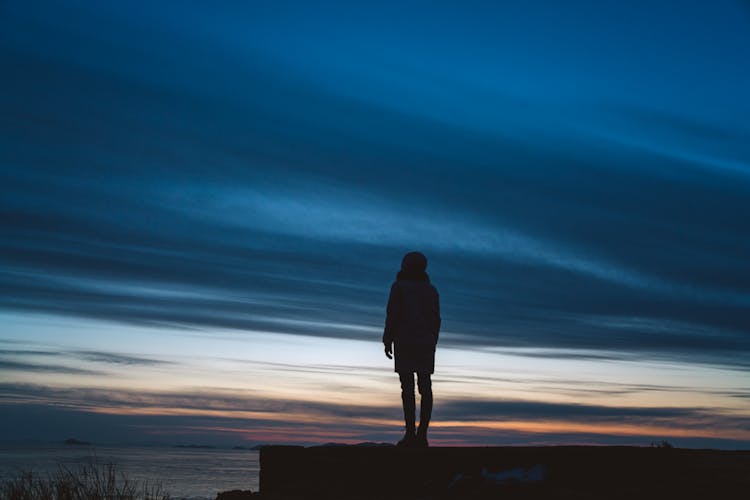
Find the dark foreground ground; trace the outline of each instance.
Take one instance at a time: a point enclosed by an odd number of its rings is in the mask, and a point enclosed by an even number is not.
[[[478,447],[411,449],[388,447],[303,447],[269,446],[260,451],[260,493],[252,494],[251,498],[268,499],[540,499],[558,498],[585,499],[701,498],[705,499],[750,498],[750,451],[729,451],[626,447]]]

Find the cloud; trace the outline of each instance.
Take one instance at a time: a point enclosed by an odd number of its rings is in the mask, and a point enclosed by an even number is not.
[[[0,349],[0,356],[58,356],[61,354],[58,352],[53,352],[40,349],[36,350],[30,349]]]
[[[214,218],[220,223],[293,236],[400,248],[420,247],[453,253],[469,253],[504,259],[523,264],[551,266],[631,287],[657,289],[680,294],[679,287],[619,266],[615,263],[599,260],[595,257],[543,240],[506,226],[476,223],[469,213],[461,213],[454,208],[449,211],[380,198],[367,191],[356,191],[350,186],[340,188],[307,182],[299,188],[290,190],[271,186],[254,189],[239,190],[228,187],[194,191],[192,186],[172,187],[178,198],[170,203],[174,206],[183,206],[205,218]]]
[[[391,419],[394,413],[392,408],[331,403],[321,401],[260,398],[251,391],[219,389],[186,390],[177,392],[112,390],[89,388],[72,388],[52,387],[29,384],[0,384],[0,393],[5,404],[24,406],[29,401],[53,407],[62,407],[74,410],[135,417],[144,415],[191,416],[213,420],[241,421],[250,426],[254,424],[291,426],[308,422],[320,422],[323,426],[328,419],[338,425],[345,419]]]
[[[442,403],[440,410],[442,417],[447,420],[462,420],[469,421],[503,419],[510,420],[515,419],[536,420],[563,419],[577,421],[637,419],[647,420],[652,419],[683,419],[687,417],[703,417],[710,413],[705,409],[696,408],[624,407],[613,407],[596,405],[552,403],[529,401],[492,401],[470,400],[455,400]]]
[[[247,392],[207,390],[179,393],[153,391],[149,393],[115,390],[89,389],[67,389],[31,385],[1,384],[0,392],[3,396],[2,429],[13,429],[14,434],[3,438],[23,439],[35,434],[33,428],[46,418],[51,424],[45,427],[44,439],[60,440],[73,434],[98,443],[142,443],[157,440],[163,443],[175,443],[191,437],[225,445],[246,441],[257,442],[292,442],[312,444],[330,440],[327,436],[353,442],[369,439],[392,440],[399,431],[400,412],[395,408],[362,405],[328,404],[321,402],[257,399]],[[459,439],[463,442],[512,443],[619,442],[648,444],[648,436],[700,440],[713,446],[746,446],[750,430],[742,417],[711,408],[671,407],[640,408],[524,401],[453,400],[441,402],[435,410],[433,435],[439,440]]]
[[[475,79],[440,87],[418,105],[404,98],[444,84],[415,67],[391,85],[413,87],[387,95],[372,86],[342,90],[297,60],[278,39],[268,47],[289,57],[274,57],[227,19],[235,17],[223,11],[204,24],[181,10],[166,32],[157,20],[175,13],[156,6],[150,17],[108,6],[81,6],[68,24],[55,6],[32,12],[17,2],[3,20],[2,58],[15,78],[2,81],[2,166],[0,305],[6,311],[57,314],[168,328],[253,330],[362,339],[377,338],[389,283],[403,252],[420,247],[430,254],[430,271],[443,299],[445,343],[467,347],[532,347],[566,356],[636,356],[744,367],[750,350],[747,339],[750,272],[744,213],[750,186],[745,176],[727,173],[726,164],[742,167],[747,161],[746,129],[691,109],[664,113],[665,99],[655,93],[591,98],[597,113],[552,98],[529,103],[489,92],[480,66],[464,68]],[[456,95],[438,114],[423,103]],[[361,79],[371,72],[394,73],[374,60]],[[459,120],[444,119],[451,107],[464,110]],[[331,51],[323,44],[309,50]]]
[[[78,374],[95,375],[101,374],[101,372],[78,367],[50,364],[40,364],[30,363],[5,359],[0,359],[0,371],[21,372],[44,373],[73,374],[78,375]]]
[[[148,357],[128,355],[120,353],[84,350],[73,351],[50,348],[37,348],[33,349],[0,349],[0,372],[21,373],[42,373],[84,375],[94,375],[101,377],[109,376],[106,365],[145,366],[169,365],[173,362]],[[60,363],[54,364],[47,360],[51,358]]]
[[[750,172],[750,149],[746,146],[750,141],[750,131],[742,121],[737,121],[735,116],[709,117],[699,119],[691,115],[691,110],[672,112],[652,108],[633,106],[611,106],[605,112],[610,114],[611,129],[619,129],[619,133],[609,130],[610,139],[617,141],[636,151],[674,160],[676,162],[665,162],[663,167],[653,173],[687,182],[696,182],[703,177],[696,169],[705,170],[713,177],[713,184],[730,191],[743,190],[747,183]],[[732,181],[740,184],[732,186]]]
[[[168,364],[172,363],[167,361],[145,357],[126,355],[118,353],[95,351],[73,351],[72,354],[86,361],[91,361],[99,363],[133,366],[151,366]]]

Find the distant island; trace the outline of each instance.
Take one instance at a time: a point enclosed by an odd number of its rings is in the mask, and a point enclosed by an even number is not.
[[[235,446],[232,447],[233,450],[239,450],[258,451],[265,446],[269,446],[266,444],[260,444],[250,447],[241,445]]]
[[[76,439],[77,438],[69,438],[62,442],[66,445],[85,445],[89,446],[93,444],[92,443]]]
[[[178,444],[180,445],[175,445],[172,447],[179,448],[201,449],[214,449],[217,447],[210,445],[206,445],[190,444],[184,445],[186,444]]]

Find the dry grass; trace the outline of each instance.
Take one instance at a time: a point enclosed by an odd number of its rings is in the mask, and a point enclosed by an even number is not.
[[[0,485],[0,499],[7,500],[169,500],[169,495],[161,490],[161,485],[132,480],[117,472],[113,464],[99,464],[93,461],[91,463],[72,469],[60,466],[56,473],[42,477],[29,472],[22,472],[17,477],[3,481]]]

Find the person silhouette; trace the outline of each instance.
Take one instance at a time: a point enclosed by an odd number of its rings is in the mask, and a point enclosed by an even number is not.
[[[387,306],[385,326],[382,340],[385,347],[385,355],[392,360],[395,348],[394,371],[399,374],[406,431],[404,436],[396,445],[408,447],[428,447],[427,432],[431,417],[433,402],[431,376],[434,372],[434,360],[441,322],[438,290],[430,283],[429,275],[426,273],[427,259],[421,252],[410,252],[403,257],[401,268],[391,288]],[[417,373],[417,387],[421,397],[419,429],[415,428],[416,416],[416,406],[414,388],[414,373]]]

